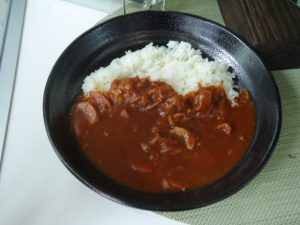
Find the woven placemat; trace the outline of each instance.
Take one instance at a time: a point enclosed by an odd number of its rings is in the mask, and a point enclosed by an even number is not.
[[[244,188],[230,197],[224,200],[206,207],[197,209],[177,212],[158,212],[159,214],[188,224],[207,225],[213,224],[232,225],[237,224],[250,225],[281,225],[285,224],[292,225],[296,225],[300,224],[300,69],[272,71],[280,91],[282,104],[283,117],[281,134],[278,143],[270,160],[260,174]],[[224,24],[218,5],[216,0],[166,0],[166,10],[179,11],[201,16],[219,23]],[[106,19],[114,17],[123,14],[123,8],[106,17]]]

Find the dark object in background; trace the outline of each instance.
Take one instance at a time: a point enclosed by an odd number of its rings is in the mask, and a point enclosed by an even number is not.
[[[291,1],[287,0],[218,0],[219,6],[226,26],[239,34],[247,40],[258,52],[262,57],[270,70],[296,68],[300,68],[300,8]]]
[[[136,207],[152,210],[178,210],[189,209],[207,205],[225,198],[238,191],[261,171],[269,158],[278,140],[281,124],[281,104],[277,86],[272,76],[261,60],[252,50],[249,46],[224,27],[200,17],[182,13],[153,11],[146,11],[117,17],[98,25],[83,34],[67,47],[55,64],[48,79],[45,89],[43,110],[44,114],[44,120],[48,136],[58,156],[67,168],[80,180],[93,190],[114,201]],[[194,48],[200,49],[211,58],[225,63],[230,66],[237,75],[240,88],[247,88],[251,95],[256,106],[257,124],[253,142],[244,157],[234,169],[227,175],[213,184],[204,187],[177,193],[158,194],[142,192],[125,186],[106,176],[91,163],[82,152],[72,132],[69,112],[75,98],[81,91],[82,82],[85,76],[101,66],[106,66],[115,58],[123,55],[126,50],[136,50],[152,42],[156,45],[165,45],[169,40],[184,41],[191,43]]]

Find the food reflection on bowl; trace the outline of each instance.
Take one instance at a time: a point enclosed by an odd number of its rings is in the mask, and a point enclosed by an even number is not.
[[[261,170],[270,156],[278,139],[281,121],[281,110],[278,90],[273,78],[260,59],[247,44],[225,28],[202,18],[181,13],[169,12],[142,12],[112,19],[88,31],[76,39],[62,54],[51,71],[44,93],[44,117],[47,133],[56,153],[69,170],[91,189],[117,202],[136,207],[154,210],[181,210],[203,206],[224,198],[236,192]],[[92,85],[85,80],[85,87],[91,86],[90,90],[83,93],[81,87],[86,76],[101,67],[106,67],[115,59],[124,55],[126,51],[135,51],[144,47],[151,43],[155,46],[165,46],[171,40],[189,43],[197,51],[201,49],[201,54],[207,62],[217,62],[227,66],[224,73],[231,79],[218,80],[218,84],[193,81],[187,83],[193,87],[180,90],[182,79],[175,80],[179,86],[173,84],[171,79],[146,75],[129,73],[131,77],[114,77],[105,87]],[[90,146],[93,140],[100,139],[100,149]],[[193,158],[206,159],[200,163],[190,163],[189,157]],[[106,161],[98,154],[115,155]],[[220,148],[214,147],[216,138],[222,143]],[[127,156],[127,147],[135,153]],[[133,96],[135,93],[129,90],[137,90],[136,103]],[[184,172],[179,164],[190,170]],[[228,80],[234,84],[228,89]],[[144,160],[141,166],[136,158]],[[191,170],[198,170],[193,174],[189,174]],[[154,177],[150,185],[148,179]],[[214,68],[224,70],[223,66]],[[91,134],[84,137],[86,131]],[[116,136],[123,140],[115,140]],[[133,88],[125,89],[128,85]],[[239,89],[237,93],[236,83]],[[120,100],[121,104],[115,104]]]
[[[235,74],[228,72],[228,68],[221,63],[208,60],[202,57],[201,51],[193,49],[189,43],[169,41],[167,48],[163,46],[159,47],[150,44],[143,48],[134,52],[129,52],[123,57],[113,60],[109,66],[99,69],[86,78],[83,87],[84,92],[77,99],[71,111],[73,129],[83,151],[92,162],[104,173],[123,184],[143,191],[154,192],[168,192],[183,191],[204,186],[213,183],[228,173],[237,164],[248,149],[254,136],[256,116],[254,104],[248,91],[244,88],[238,96],[234,83]]]

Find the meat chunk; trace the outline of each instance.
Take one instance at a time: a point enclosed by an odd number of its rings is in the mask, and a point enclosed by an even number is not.
[[[88,102],[84,101],[85,102],[81,102],[76,105],[75,110],[76,112],[74,113],[78,113],[91,125],[95,124],[99,119],[96,111],[94,107]]]
[[[176,95],[176,93],[172,87],[168,85],[161,85],[153,88],[148,91],[148,95],[150,95],[153,102],[161,102],[175,95]]]
[[[184,148],[178,147],[177,147],[169,141],[163,141],[165,142],[161,142],[161,148],[160,153],[162,154],[173,155],[177,155],[182,153],[183,151],[184,153]]]
[[[159,102],[155,102],[155,103],[150,104],[145,107],[142,108],[142,111],[148,111],[154,108],[159,105]]]
[[[141,103],[141,95],[134,89],[129,89],[131,90],[127,90],[124,94],[124,101],[129,104],[132,104],[132,106],[139,107],[140,107]]]
[[[138,108],[142,111],[148,111],[158,106],[163,101],[171,96],[175,94],[174,90],[170,87],[167,85],[157,85],[153,87],[149,86],[149,82],[147,79],[143,79],[142,81],[141,79],[140,85],[135,85],[137,86],[137,90],[133,89],[128,90],[123,94],[125,101],[126,102],[130,104],[133,108]],[[141,87],[145,86],[146,88],[145,89],[141,88]]]
[[[141,97],[139,103],[140,105],[145,107],[145,106],[149,105],[150,100],[149,100],[147,95],[141,95]]]
[[[124,118],[125,119],[129,119],[129,114],[126,109],[123,109],[120,113],[120,117]]]
[[[125,101],[127,103],[132,103],[138,101],[140,98],[134,86],[136,82],[140,81],[140,79],[136,77],[137,78],[125,78],[117,80],[114,81],[111,86],[110,91],[110,96],[112,100],[115,104],[119,104]]]
[[[211,109],[213,105],[212,98],[212,94],[210,90],[205,89],[201,89],[196,95],[194,98],[193,105],[194,103],[194,109],[198,111],[202,111]]]
[[[170,116],[169,114],[168,119],[169,123],[171,127],[175,127],[175,126],[177,122],[177,121],[174,116]]]
[[[181,127],[174,127],[170,132],[170,133],[175,135],[184,139],[185,144],[187,148],[187,149],[191,150],[194,149],[196,141],[195,135],[186,129]]]
[[[100,92],[91,92],[90,95],[91,103],[96,106],[99,112],[101,113],[109,111],[112,109],[112,105],[108,98],[102,93]]]
[[[148,79],[142,79],[136,84],[136,88],[139,89],[143,89],[147,88],[150,84],[150,80]]]
[[[178,95],[174,96],[173,96],[167,99],[160,105],[158,109],[161,116],[163,116],[167,115],[171,113],[177,112],[183,109],[185,102],[182,96]]]
[[[177,145],[176,141],[172,140],[172,139],[160,136],[157,132],[154,137],[154,138],[149,141],[149,145],[154,146],[154,145],[158,145],[160,148],[160,153],[163,154],[172,155],[176,155],[180,154],[185,151],[185,149]],[[146,146],[142,146],[142,148],[144,147]]]
[[[225,134],[229,136],[230,135],[232,134],[232,127],[227,123],[223,123],[217,126],[217,130],[221,131]]]
[[[175,127],[178,123],[180,123],[186,122],[190,119],[188,115],[184,113],[174,113],[176,114],[168,115],[168,121],[171,127]]]
[[[141,111],[148,111],[156,107],[159,103],[160,102],[154,102],[150,99],[148,95],[144,93],[138,93],[134,91],[130,91],[124,95],[127,103],[129,103],[132,108],[136,108],[140,110]]]

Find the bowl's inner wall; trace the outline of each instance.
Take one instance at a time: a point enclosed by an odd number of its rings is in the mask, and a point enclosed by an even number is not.
[[[171,209],[188,208],[205,204],[225,196],[234,191],[256,173],[267,157],[274,141],[278,130],[280,114],[277,91],[272,79],[258,57],[254,54],[250,48],[229,32],[223,28],[196,17],[174,13],[161,13],[136,14],[109,21],[89,31],[80,37],[68,47],[59,59],[51,72],[46,88],[44,101],[45,121],[52,143],[65,165],[78,177],[95,191],[102,192],[115,200],[120,200],[135,206],[141,206],[141,202],[153,209]],[[100,67],[108,65],[114,58],[124,55],[127,50],[136,50],[151,42],[158,45],[164,45],[170,40],[185,41],[191,43],[193,47],[201,49],[203,53],[212,59],[221,61],[232,67],[234,72],[238,75],[238,83],[241,88],[247,88],[250,92],[256,105],[257,113],[257,127],[255,136],[251,147],[242,161],[233,172],[213,185],[183,193],[168,194],[168,198],[165,198],[166,194],[147,194],[130,189],[121,185],[102,174],[84,157],[71,131],[69,112],[75,98],[81,91],[81,87],[84,77]]]

